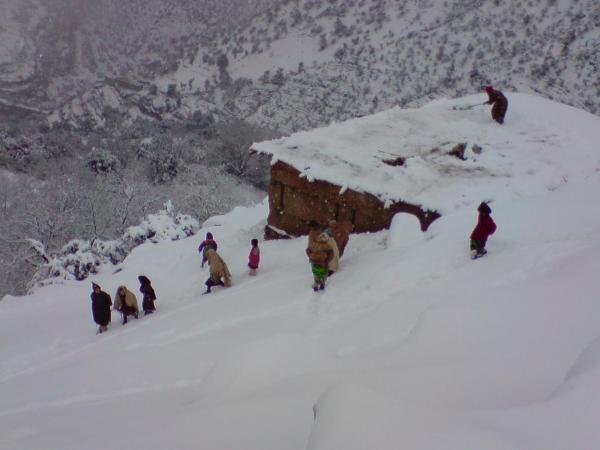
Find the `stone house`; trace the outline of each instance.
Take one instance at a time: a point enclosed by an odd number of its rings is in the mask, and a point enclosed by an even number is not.
[[[269,210],[268,223],[264,233],[267,238],[278,238],[286,235],[297,236],[308,233],[308,223],[313,220],[326,225],[330,220],[349,221],[353,224],[354,232],[372,232],[388,228],[395,213],[404,212],[415,215],[418,219],[423,231],[440,215],[436,212],[424,210],[422,207],[403,202],[395,202],[388,206],[374,195],[347,189],[342,192],[342,187],[320,179],[310,182],[300,175],[300,171],[285,163],[279,161],[271,166],[271,179],[269,187]]]

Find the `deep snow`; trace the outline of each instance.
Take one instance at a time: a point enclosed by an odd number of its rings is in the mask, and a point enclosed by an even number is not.
[[[251,237],[260,237],[267,213],[267,202],[208,220],[199,235],[185,240],[139,246],[120,267],[106,266],[95,280],[112,296],[120,283],[137,292],[137,275],[144,273],[152,280],[158,296],[157,314],[121,325],[116,313],[108,333],[96,336],[90,310],[90,282],[67,282],[45,287],[24,298],[5,297],[0,304],[0,448],[18,449],[295,449],[464,449],[591,450],[600,442],[600,308],[595,280],[600,268],[600,211],[596,206],[600,183],[598,154],[589,150],[599,137],[600,119],[555,103],[523,96],[513,103],[506,126],[492,133],[519,134],[519,146],[506,145],[500,154],[489,155],[490,168],[507,172],[500,184],[493,175],[483,184],[462,173],[446,185],[439,183],[439,198],[458,188],[465,195],[422,235],[413,216],[398,215],[389,231],[352,236],[340,268],[323,293],[312,293],[304,239],[261,242],[261,266],[257,277],[249,277],[246,266]],[[201,297],[208,271],[201,268],[197,247],[206,231],[212,231],[233,274],[233,286]],[[468,257],[468,237],[476,221],[476,199],[489,198],[498,230],[488,243],[489,255],[473,262]],[[486,109],[459,121],[460,132],[477,134],[479,127],[496,127]],[[542,146],[538,139],[553,128],[556,134]],[[526,112],[528,128],[518,121]]]

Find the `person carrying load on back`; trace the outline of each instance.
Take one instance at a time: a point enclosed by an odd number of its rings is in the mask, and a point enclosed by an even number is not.
[[[114,305],[114,309],[122,313],[123,321],[124,326],[127,322],[127,316],[134,316],[137,320],[139,316],[139,308],[137,298],[134,293],[130,291],[123,285],[122,285],[117,288],[115,296]]]
[[[209,247],[205,252],[210,269],[210,276],[205,283],[207,289],[203,294],[211,293],[211,288],[214,286],[223,286],[227,287],[231,286],[231,274],[226,264],[216,251]]]
[[[328,275],[328,266],[334,255],[333,250],[328,242],[329,238],[325,233],[320,233],[305,251],[309,259],[314,279],[313,286],[313,291],[324,290]]]

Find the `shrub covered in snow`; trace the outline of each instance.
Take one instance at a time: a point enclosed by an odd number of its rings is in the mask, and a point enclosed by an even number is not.
[[[154,243],[166,240],[177,240],[194,235],[200,225],[197,220],[188,215],[175,213],[172,203],[169,200],[165,205],[164,209],[155,214],[149,214],[139,225],[130,227],[126,231],[121,240],[130,249],[149,240]]]
[[[155,243],[168,240],[178,240],[194,235],[199,227],[198,221],[189,215],[176,213],[171,202],[167,202],[162,210],[157,213],[147,215],[139,225],[129,227],[119,239],[109,241],[97,240],[89,241],[76,239],[72,240],[63,247],[56,254],[48,255],[42,245],[36,246],[35,249],[46,262],[37,271],[30,285],[31,288],[50,283],[57,279],[72,279],[81,280],[85,279],[91,274],[96,274],[103,264],[117,264],[123,261],[132,249],[148,241]]]
[[[119,168],[119,161],[116,155],[108,150],[100,148],[93,148],[88,158],[87,164],[93,172],[100,173],[100,174],[114,172]]]

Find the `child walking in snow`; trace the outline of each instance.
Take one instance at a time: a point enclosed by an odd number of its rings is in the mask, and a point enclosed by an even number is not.
[[[483,256],[487,253],[485,247],[488,237],[496,231],[496,225],[490,215],[492,211],[488,204],[482,201],[478,208],[479,215],[478,218],[478,222],[470,237],[471,240],[470,245],[472,259],[473,259]]]
[[[256,275],[256,272],[259,266],[260,258],[260,250],[258,246],[258,239],[252,239],[251,242],[252,247],[249,254],[249,260],[248,264],[249,270],[249,274],[252,276]]]
[[[198,250],[202,255],[202,260],[201,265],[202,269],[207,261],[206,250],[210,249],[217,251],[218,247],[217,243],[214,239],[212,233],[208,232],[207,231],[205,240],[199,245]]]
[[[333,252],[333,255],[329,262],[327,267],[328,271],[328,277],[332,276],[334,273],[338,271],[339,267],[339,251],[337,243],[333,235],[333,232],[331,228],[326,228],[323,233],[326,237],[327,241]]]

